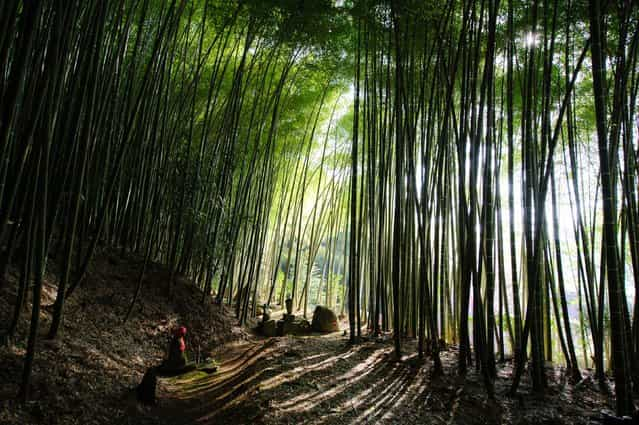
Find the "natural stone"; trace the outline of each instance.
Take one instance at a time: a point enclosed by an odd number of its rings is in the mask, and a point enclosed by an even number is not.
[[[320,332],[334,332],[339,330],[339,327],[337,317],[333,311],[326,307],[321,306],[317,306],[313,314],[312,323],[312,327],[313,331]]]
[[[274,320],[269,320],[262,323],[262,332],[264,336],[270,337],[274,337],[278,335],[277,330],[277,322]]]
[[[302,318],[303,319],[297,319],[293,321],[282,320],[278,322],[278,327],[280,331],[280,335],[301,335],[306,334],[310,332],[310,324],[307,320]]]

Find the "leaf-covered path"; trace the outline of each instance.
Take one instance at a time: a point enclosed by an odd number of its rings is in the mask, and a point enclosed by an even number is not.
[[[561,369],[556,369],[547,398],[537,398],[530,394],[530,384],[523,382],[521,396],[513,399],[505,396],[512,371],[508,363],[499,370],[496,401],[488,400],[478,375],[472,372],[463,381],[455,373],[457,351],[452,349],[442,354],[446,376],[432,379],[430,362],[422,363],[412,354],[405,356],[401,362],[394,361],[390,341],[367,341],[355,346],[349,345],[347,340],[338,333],[325,336],[295,337],[249,341],[220,348],[217,358],[221,361],[219,371],[212,375],[194,373],[179,379],[164,381],[161,385],[159,406],[146,414],[171,424],[491,424],[589,424],[601,409],[612,408],[605,396],[598,392],[589,379],[576,387],[568,383]]]

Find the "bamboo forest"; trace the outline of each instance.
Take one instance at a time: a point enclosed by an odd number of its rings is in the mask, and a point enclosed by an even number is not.
[[[639,164],[639,2],[629,0],[0,0],[0,424],[639,424]]]

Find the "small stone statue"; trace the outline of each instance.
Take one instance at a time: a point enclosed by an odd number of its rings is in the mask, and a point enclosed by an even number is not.
[[[160,366],[160,370],[163,372],[175,372],[184,369],[187,364],[187,359],[185,353],[186,346],[184,339],[187,331],[185,326],[180,326],[174,333],[174,334],[169,345],[167,357]]]
[[[290,297],[285,300],[285,304],[287,313],[283,315],[283,320],[286,322],[293,322],[296,316],[292,314],[293,305],[293,301]]]
[[[270,320],[270,310],[267,304],[264,304],[262,307],[263,310],[262,315],[262,323],[264,323]]]
[[[292,298],[288,297],[285,301],[286,311],[287,311],[287,315],[292,315],[292,312],[293,302]]]

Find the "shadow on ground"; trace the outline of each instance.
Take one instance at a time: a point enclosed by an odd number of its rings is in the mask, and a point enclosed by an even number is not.
[[[610,407],[608,397],[589,385],[575,387],[566,380],[560,368],[548,372],[552,383],[545,398],[538,398],[530,394],[529,382],[523,379],[520,397],[507,398],[511,372],[509,364],[501,365],[496,382],[497,396],[495,400],[488,399],[475,370],[462,379],[456,375],[456,350],[441,353],[446,376],[432,379],[430,361],[420,362],[414,354],[404,356],[400,363],[394,360],[391,343],[368,341],[352,346],[339,333],[325,336],[293,337],[254,340],[226,347],[218,355],[221,365],[218,373],[211,375],[196,373],[163,382],[160,406],[152,413],[173,424],[469,424],[591,424],[593,412]],[[406,353],[415,353],[414,342],[407,342]]]

